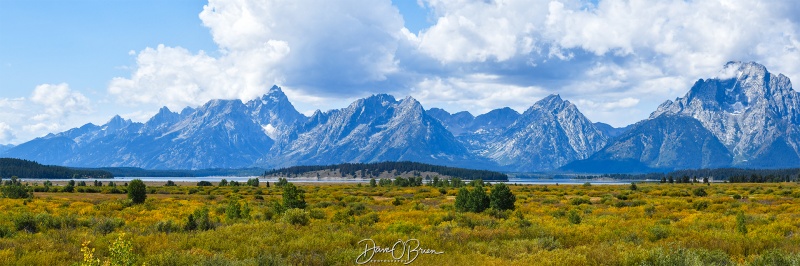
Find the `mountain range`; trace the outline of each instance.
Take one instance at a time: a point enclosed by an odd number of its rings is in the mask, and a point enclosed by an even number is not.
[[[750,62],[730,62],[724,66],[718,77],[697,81],[685,96],[662,104],[647,119],[621,129],[587,119],[575,105],[557,95],[551,95],[536,102],[522,114],[510,108],[500,108],[478,116],[465,112],[451,113],[439,108],[426,109],[411,96],[399,100],[390,95],[380,94],[357,100],[345,108],[315,113],[308,118],[297,111],[279,87],[273,86],[263,97],[245,102],[238,100],[213,100],[199,107],[174,112],[165,107],[145,123],[138,123],[116,116],[102,126],[91,124],[38,138],[16,146],[0,146],[0,156],[34,160],[40,163],[78,167],[139,167],[149,169],[190,169],[255,167],[276,168],[300,165],[319,165],[389,161],[412,161],[442,165],[513,172],[562,171],[599,173],[612,172],[641,172],[720,167],[775,168],[800,166],[800,99],[786,76],[770,74],[764,66]]]

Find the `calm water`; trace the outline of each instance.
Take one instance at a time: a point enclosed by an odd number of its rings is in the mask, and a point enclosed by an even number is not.
[[[587,182],[597,185],[625,185],[634,182],[657,182],[657,180],[638,180],[634,181],[630,180],[590,179],[568,179],[564,178],[558,179],[511,178],[510,178],[507,184],[545,185],[553,185],[557,184],[572,185],[580,185]],[[214,176],[209,177],[118,177],[113,179],[105,179],[99,180],[105,183],[109,181],[120,182],[128,182],[134,179],[140,179],[146,182],[165,182],[169,180],[176,182],[197,182],[201,181],[218,182],[224,179],[243,183],[256,176],[246,177]],[[370,179],[358,179],[334,177],[328,178],[289,178],[288,182],[301,183],[368,183]],[[261,178],[260,181],[273,183],[278,181],[278,178]],[[32,182],[43,182],[43,179],[23,179],[23,181]],[[65,181],[64,179],[50,180],[51,181]],[[85,179],[84,181],[95,181],[92,179]]]

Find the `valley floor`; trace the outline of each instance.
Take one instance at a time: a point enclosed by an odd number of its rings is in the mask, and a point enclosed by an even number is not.
[[[109,187],[99,187],[100,193],[37,192],[32,199],[0,199],[0,265],[72,265],[83,262],[90,265],[109,260],[151,265],[352,265],[358,261],[376,265],[401,265],[418,253],[402,251],[402,244],[395,246],[395,255],[403,255],[400,261],[393,261],[389,253],[378,253],[370,260],[360,257],[369,243],[390,248],[398,241],[439,254],[420,254],[410,265],[797,265],[800,261],[800,185],[793,183],[770,184],[638,184],[634,191],[630,185],[509,185],[517,198],[515,211],[485,211],[481,213],[463,213],[453,210],[457,188],[415,187],[371,187],[367,184],[301,184],[307,204],[306,210],[283,210],[275,204],[281,202],[282,189],[275,187],[198,187],[187,184],[170,187],[148,184],[148,198],[144,204],[132,205],[124,194],[111,194]],[[190,213],[194,220],[204,207],[208,212],[210,230],[186,227]]]

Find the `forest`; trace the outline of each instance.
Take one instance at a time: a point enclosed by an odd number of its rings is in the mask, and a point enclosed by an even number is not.
[[[24,183],[17,180],[4,182],[0,202],[0,265],[350,265],[365,261],[365,241],[385,248],[401,240],[400,246],[417,245],[427,252],[415,257],[413,265],[799,265],[800,254],[800,184],[792,182],[754,184],[720,183],[635,183],[628,185],[538,185],[490,184],[478,180],[467,182],[441,181],[410,185],[410,179],[382,180],[360,184],[305,184],[288,182],[287,178],[271,184],[253,178],[245,184],[228,182],[203,185],[171,182],[164,184],[89,182]],[[371,264],[402,265],[409,257],[395,261],[388,253],[376,253]]]
[[[114,178],[113,174],[107,171],[100,170],[80,169],[73,169],[65,167],[42,165],[32,161],[9,158],[0,158],[0,178],[4,178],[8,179],[14,176],[29,179],[103,179]]]
[[[348,163],[335,165],[315,166],[296,166],[266,171],[263,176],[300,176],[307,175],[312,172],[326,170],[339,172],[344,176],[369,178],[378,176],[382,173],[387,172],[393,172],[397,175],[412,172],[418,173],[423,172],[432,172],[446,176],[472,180],[477,179],[500,181],[507,181],[509,177],[505,174],[492,171],[468,169],[426,164],[422,163],[404,161],[406,162],[388,162],[366,163]]]

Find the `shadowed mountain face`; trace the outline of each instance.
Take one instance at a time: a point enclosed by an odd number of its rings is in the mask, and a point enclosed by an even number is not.
[[[255,166],[270,168],[301,165],[389,161],[410,161],[463,167],[511,171],[547,171],[559,169],[584,172],[629,172],[730,166],[760,168],[800,167],[800,101],[786,76],[770,74],[763,66],[753,63],[730,62],[716,78],[698,81],[684,97],[663,103],[648,119],[624,128],[615,128],[603,123],[590,121],[571,103],[554,94],[537,102],[521,114],[509,108],[497,109],[478,116],[466,112],[452,113],[436,108],[425,111],[419,102],[409,97],[398,101],[390,95],[381,94],[358,100],[345,108],[322,112],[306,117],[296,110],[279,87],[273,87],[263,96],[245,103],[239,100],[213,100],[197,108],[187,108],[178,113],[163,108],[146,123],[136,123],[117,116],[101,126],[91,124],[43,137],[12,147],[0,146],[0,155],[38,161],[47,164],[87,167],[121,166],[163,169],[237,168]]]
[[[797,93],[793,90],[789,79],[782,75],[774,75],[768,72],[764,66],[754,63],[729,62],[716,78],[697,81],[686,95],[673,101],[666,101],[646,120],[638,123],[588,160],[576,162],[566,166],[565,170],[588,172],[607,172],[611,168],[621,171],[646,168],[671,170],[676,169],[727,167],[775,168],[800,166],[800,136],[798,132],[800,104]]]
[[[578,161],[566,165],[563,169],[581,172],[592,172],[605,173],[670,169],[689,169],[723,167],[729,165],[731,161],[731,155],[712,133],[706,129],[696,120],[686,116],[664,115],[656,118],[643,121],[634,125],[628,132],[621,135],[613,142],[586,160]]]
[[[716,78],[698,81],[684,97],[663,103],[650,117],[654,118],[666,114],[674,114],[688,116],[694,118],[719,139],[733,156],[733,165],[755,167],[787,167],[800,165],[800,160],[796,159],[800,153],[800,133],[798,129],[800,122],[800,99],[797,92],[793,90],[789,79],[781,74],[775,75],[767,71],[765,67],[756,63],[729,62]],[[772,163],[768,166],[762,163],[776,159],[782,163]],[[779,152],[783,155],[778,158],[771,156]]]

